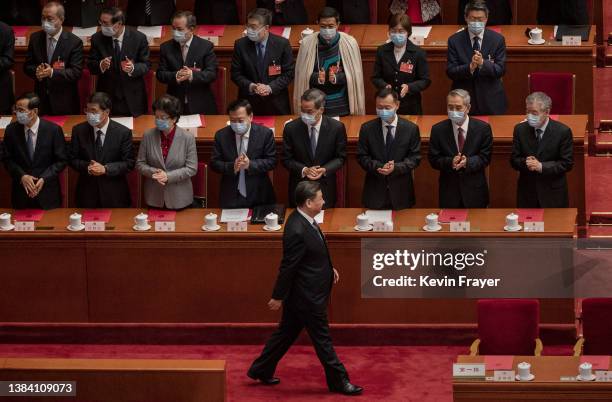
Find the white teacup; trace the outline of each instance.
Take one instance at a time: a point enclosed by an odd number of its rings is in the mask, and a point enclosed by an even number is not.
[[[315,32],[309,27],[308,27],[302,31],[301,30],[301,34],[300,34],[302,39],[308,36],[313,34]]]
[[[217,226],[217,214],[213,213],[210,213],[205,216],[205,227],[210,228],[216,228]]]
[[[438,215],[434,213],[431,213],[427,215],[425,219],[426,221],[426,226],[430,229],[434,229],[438,227]]]
[[[140,229],[141,228],[146,228],[148,225],[148,215],[143,213],[141,213],[136,216],[135,215],[134,221],[135,225]]]
[[[71,228],[77,228],[81,227],[82,223],[81,218],[82,220],[82,215],[78,213],[74,212],[76,213],[71,214],[69,218],[69,224]]]
[[[519,219],[518,215],[514,213],[511,213],[506,216],[506,226],[511,229],[517,228],[519,226],[518,219]]]
[[[542,37],[543,33],[542,29],[541,29],[537,27],[532,29],[529,32],[529,36],[532,41],[537,43],[542,41]]]
[[[357,216],[357,224],[358,228],[363,229],[367,228],[369,224],[369,219],[367,215],[363,213]]]
[[[585,362],[579,365],[579,374],[581,378],[586,379],[590,378],[592,375],[592,364],[588,362]]]
[[[10,228],[11,226],[11,214],[7,213],[3,213],[1,214],[0,215],[0,228]]]
[[[522,380],[529,380],[531,376],[530,370],[531,366],[529,363],[525,362],[520,362],[517,367],[518,369],[518,375],[521,381]]]
[[[278,225],[278,215],[274,213],[269,213],[269,214],[265,216],[265,225],[269,228],[276,228]]]

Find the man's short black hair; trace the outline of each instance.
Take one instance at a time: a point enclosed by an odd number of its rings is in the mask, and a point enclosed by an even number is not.
[[[259,21],[261,24],[265,26],[265,25],[270,26],[272,23],[272,18],[273,18],[272,14],[268,9],[262,8],[256,8],[254,9],[248,13],[247,18],[247,22],[251,19],[255,19]]]
[[[243,107],[245,108],[248,115],[252,115],[252,107],[249,101],[245,99],[238,99],[230,103],[227,109],[227,114],[231,113],[229,112],[234,112]]]
[[[36,93],[32,92],[27,92],[17,97],[16,102],[20,101],[21,100],[28,100],[28,109],[30,110],[35,109],[40,107],[40,102],[41,104],[40,98]]]
[[[399,97],[396,91],[391,88],[386,88],[386,87],[378,90],[376,94],[376,98],[380,98],[382,99],[386,98],[390,95],[391,95],[396,103],[399,99]]]
[[[334,18],[337,24],[341,23],[340,22],[340,15],[338,11],[335,8],[331,7],[324,7],[318,15],[317,20],[318,21],[325,18]]]
[[[302,181],[297,184],[295,192],[295,196],[296,206],[304,206],[307,200],[313,200],[321,189],[319,182],[315,181]]]
[[[112,103],[111,99],[106,93],[102,92],[96,92],[89,96],[87,103],[96,104],[104,111],[110,111],[112,108]]]
[[[176,19],[185,18],[187,23],[187,27],[191,29],[195,29],[197,25],[197,21],[195,16],[192,12],[187,10],[188,11],[178,11],[173,15],[172,20],[173,21]]]
[[[106,7],[101,10],[100,15],[105,14],[112,15],[111,21],[114,25],[118,22],[123,23],[121,24],[125,25],[126,18],[124,13],[120,8],[116,7]]]
[[[467,3],[464,10],[464,15],[467,19],[467,17],[471,11],[483,11],[488,19],[489,14],[489,10],[485,1],[479,0],[472,0]]]

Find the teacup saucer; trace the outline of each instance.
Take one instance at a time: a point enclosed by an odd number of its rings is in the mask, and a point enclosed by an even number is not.
[[[535,41],[531,39],[529,39],[528,42],[529,44],[534,45],[540,45],[546,43],[546,40],[544,39],[539,40],[541,41]]]
[[[354,226],[354,230],[362,232],[369,231],[371,231],[373,229],[373,225],[369,224],[367,226],[363,227],[357,226],[359,225]]]
[[[263,230],[268,231],[277,231],[281,229],[281,225],[280,224],[274,227],[270,227],[266,225],[264,227],[263,225]]]
[[[0,231],[10,231],[14,229],[16,227],[12,224],[7,226],[1,227],[0,226]]]
[[[528,377],[525,379],[521,379],[521,377],[517,374],[515,378],[516,378],[517,381],[532,381],[535,377],[535,375],[531,373],[530,373]]]
[[[140,227],[136,225],[133,226],[133,230],[138,231],[146,231],[150,230],[152,226],[148,224],[146,226]]]
[[[521,230],[522,228],[522,226],[520,225],[518,225],[514,227],[504,226],[504,230],[510,232],[516,232]]]
[[[73,232],[82,231],[85,227],[84,223],[83,225],[82,223],[81,225],[74,227],[70,225],[67,226],[67,229],[70,231],[75,231]]]
[[[596,375],[595,374],[591,374],[589,377],[583,378],[580,374],[575,378],[579,381],[592,381],[596,379]]]
[[[429,232],[436,232],[442,229],[442,226],[439,224],[432,228],[428,227],[427,225],[423,226],[423,230]]]
[[[219,230],[221,226],[220,225],[216,225],[211,227],[204,225],[202,226],[202,230],[207,231],[215,231]]]

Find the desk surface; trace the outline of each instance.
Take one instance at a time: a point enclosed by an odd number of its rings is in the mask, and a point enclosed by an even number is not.
[[[225,360],[178,359],[80,359],[48,358],[7,358],[5,359],[0,359],[0,369],[9,370],[34,370],[38,371],[51,370],[56,370],[77,371],[81,370],[96,371],[225,371]]]

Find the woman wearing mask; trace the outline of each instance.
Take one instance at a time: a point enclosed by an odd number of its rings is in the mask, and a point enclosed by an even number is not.
[[[405,14],[393,14],[388,21],[390,42],[380,46],[377,51],[372,79],[372,83],[379,89],[386,88],[391,88],[399,94],[400,102],[398,113],[404,115],[419,115],[423,114],[421,102],[421,92],[428,88],[431,83],[429,76],[429,69],[425,51],[408,40],[412,32],[410,18]]]

